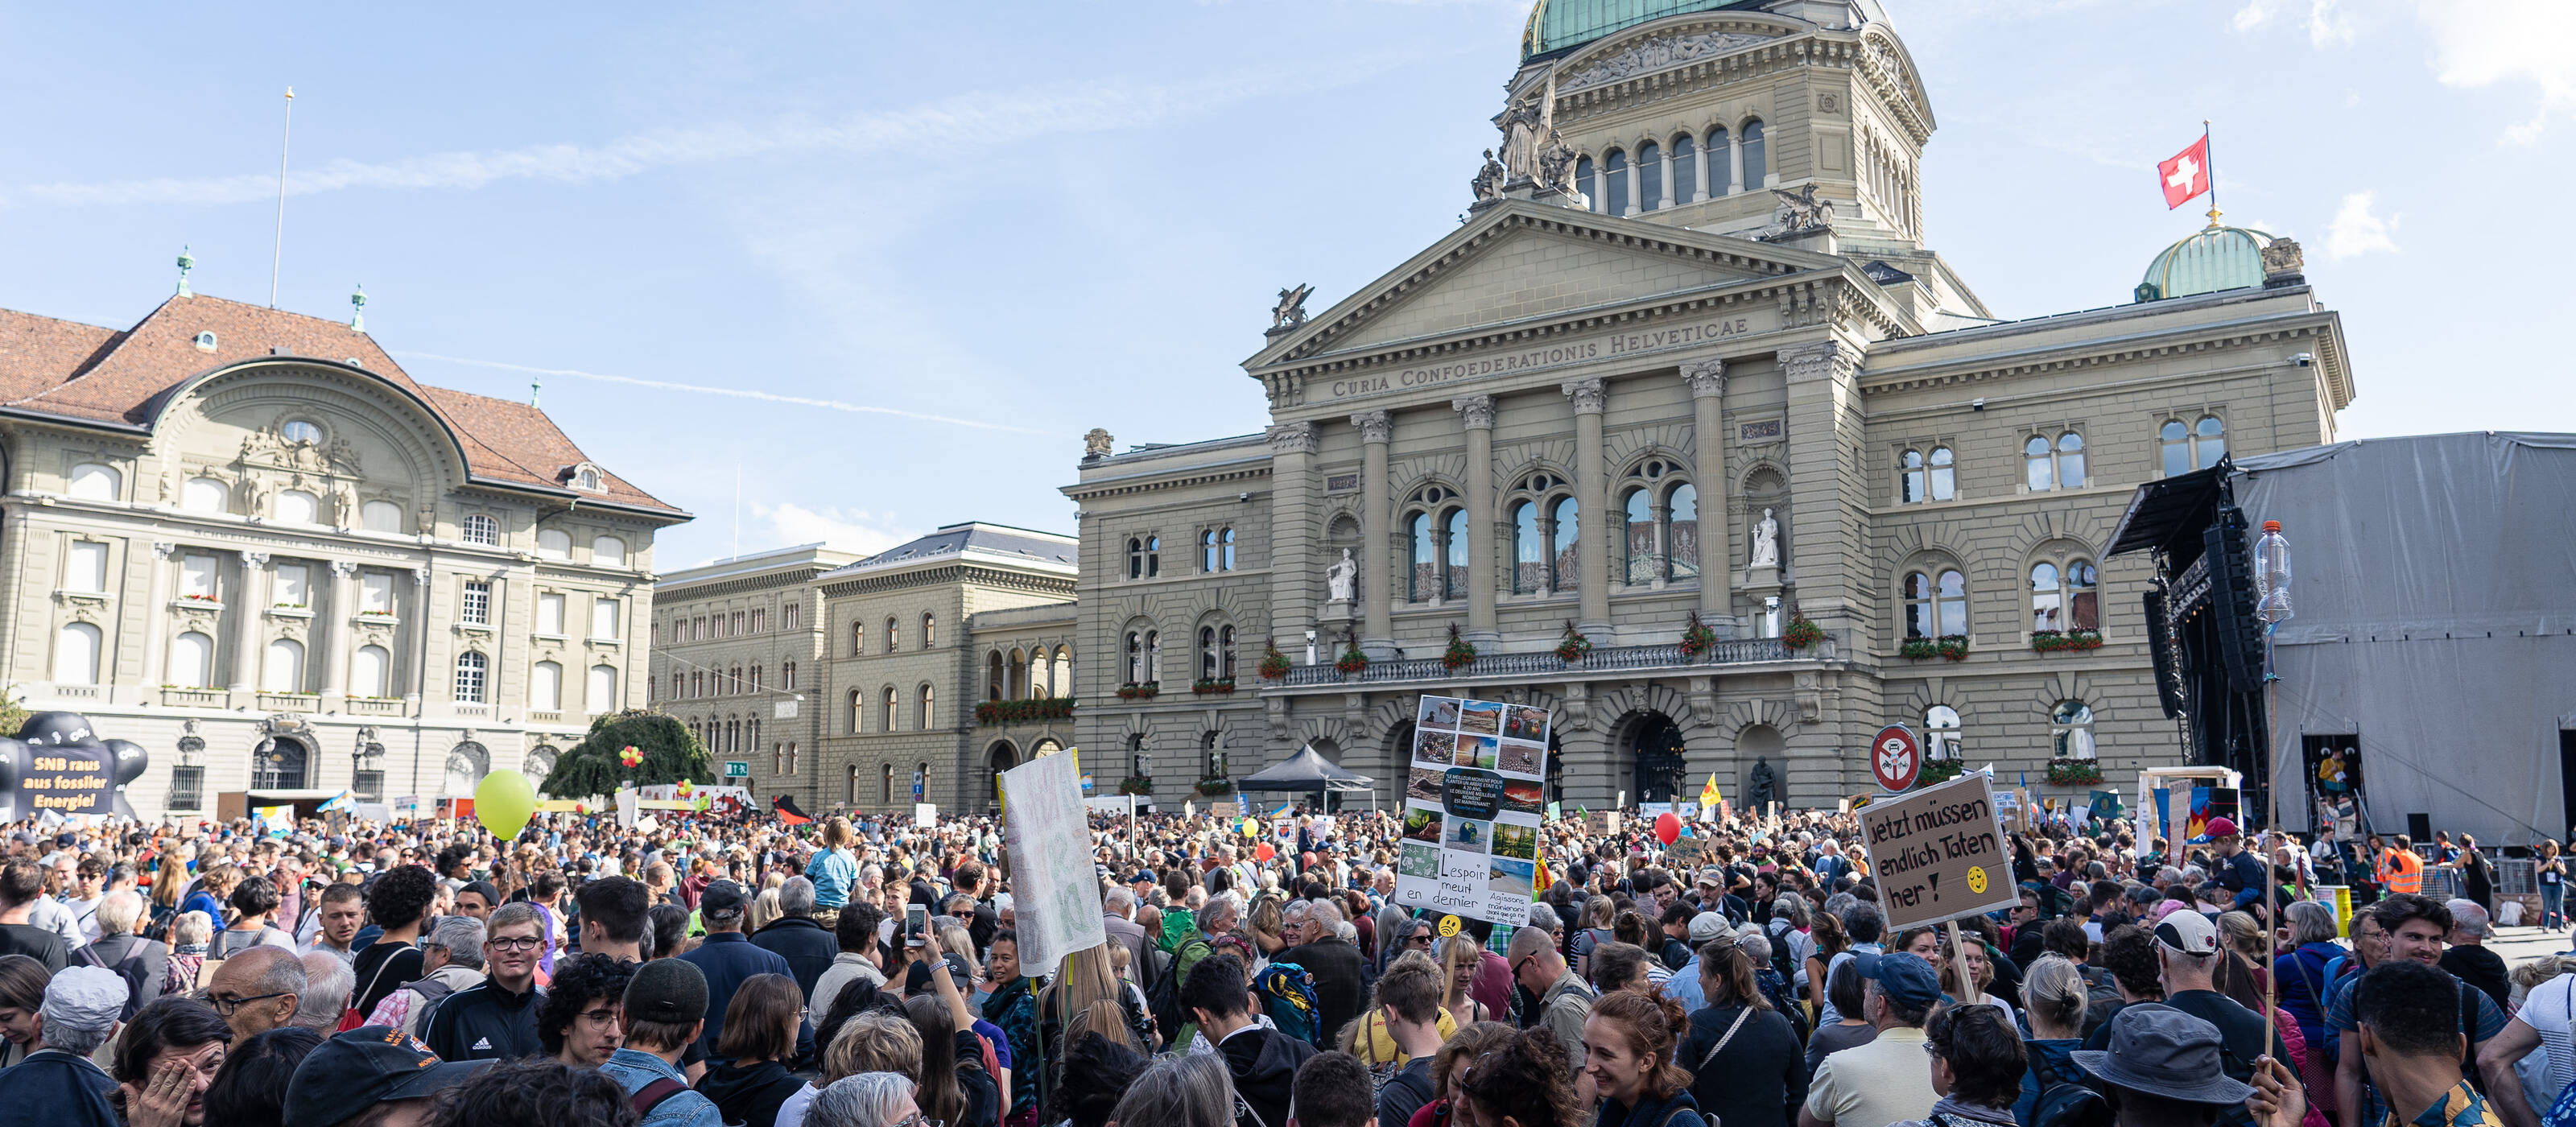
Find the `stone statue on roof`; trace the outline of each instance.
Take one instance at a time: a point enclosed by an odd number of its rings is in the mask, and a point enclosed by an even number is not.
[[[1114,447],[1114,440],[1112,434],[1103,428],[1094,427],[1084,435],[1086,460],[1096,458],[1106,457],[1112,454]]]
[[[1770,189],[1780,202],[1775,210],[1774,221],[1767,234],[1787,234],[1822,228],[1830,228],[1835,217],[1834,205],[1830,199],[1820,199],[1812,182],[1794,193],[1780,189]]]
[[[1273,329],[1289,328],[1303,324],[1309,318],[1303,304],[1313,291],[1311,284],[1302,284],[1279,291],[1279,300],[1273,311]]]
[[[1483,154],[1484,162],[1471,182],[1474,199],[1481,200],[1500,198],[1502,185],[1507,171],[1501,162],[1496,160],[1493,149],[1486,149]]]

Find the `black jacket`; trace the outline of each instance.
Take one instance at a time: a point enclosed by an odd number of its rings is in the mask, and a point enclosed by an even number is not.
[[[1795,1123],[1809,1087],[1808,1068],[1801,1045],[1787,1017],[1774,1010],[1756,1010],[1712,1061],[1708,1057],[1743,1010],[1735,1006],[1708,1006],[1691,1014],[1688,1033],[1675,1053],[1675,1062],[1696,1076],[1691,1091],[1707,1118],[1730,1127],[1787,1127]]]
[[[1315,1047],[1279,1032],[1255,1026],[1240,1031],[1218,1045],[1231,1073],[1236,1093],[1260,1120],[1259,1125],[1238,1118],[1238,1127],[1286,1127],[1293,1080],[1299,1066],[1319,1052]]]
[[[838,954],[837,942],[833,933],[809,918],[785,917],[764,926],[751,936],[750,943],[785,958],[802,993],[810,996],[820,975],[831,966]]]
[[[546,993],[533,985],[525,994],[513,995],[490,979],[450,995],[433,1012],[423,1029],[422,1040],[444,1061],[513,1059],[543,1055],[537,1020]]]
[[[1334,937],[1317,942],[1283,949],[1271,961],[1297,964],[1314,976],[1318,998],[1318,1043],[1337,1044],[1344,1025],[1359,1015],[1364,1006],[1368,988],[1363,959],[1355,945]]]
[[[752,1127],[773,1127],[780,1105],[803,1086],[804,1082],[791,1074],[783,1064],[775,1061],[764,1061],[748,1065],[712,1065],[695,1085],[696,1090],[713,1100],[726,1123]]]

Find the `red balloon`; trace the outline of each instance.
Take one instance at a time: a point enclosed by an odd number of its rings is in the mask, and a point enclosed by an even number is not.
[[[1680,819],[1673,813],[1668,811],[1661,814],[1656,818],[1654,830],[1656,837],[1668,847],[1680,836],[1681,824]]]
[[[1272,859],[1276,853],[1274,846],[1267,842],[1260,843],[1255,851],[1257,860],[1265,862]]]

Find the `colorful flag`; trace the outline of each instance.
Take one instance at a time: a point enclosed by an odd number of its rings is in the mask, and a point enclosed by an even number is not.
[[[1703,812],[1715,810],[1723,799],[1712,772],[1708,777],[1700,796],[1700,807]]]
[[[2169,210],[2210,190],[2208,159],[2209,140],[2206,135],[2169,160],[2158,163],[2158,176]]]
[[[1556,882],[1543,855],[1537,858],[1532,886],[1532,897],[1534,901]]]

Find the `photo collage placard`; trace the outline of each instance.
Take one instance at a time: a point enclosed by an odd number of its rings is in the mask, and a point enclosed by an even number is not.
[[[1536,873],[1540,828],[1545,809],[1545,774],[1552,713],[1539,707],[1426,695],[1419,702],[1405,791],[1396,899],[1403,906],[1499,922],[1525,923]]]

